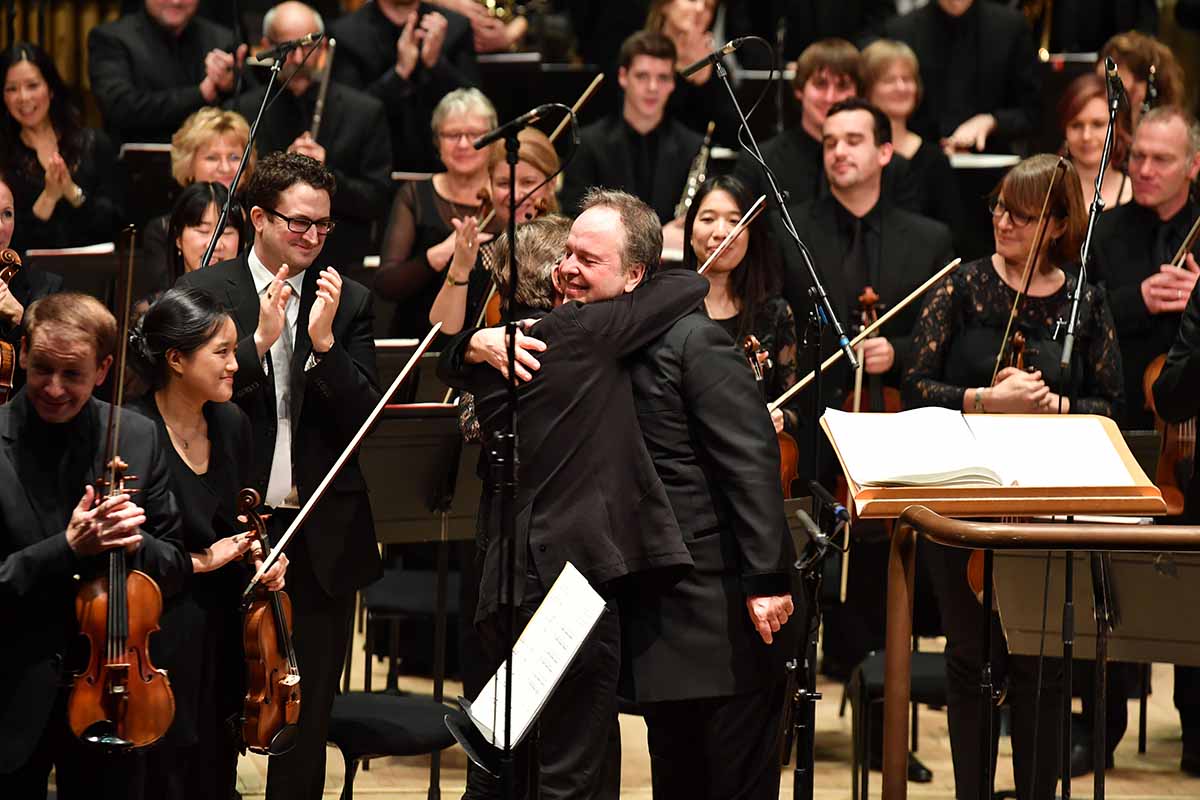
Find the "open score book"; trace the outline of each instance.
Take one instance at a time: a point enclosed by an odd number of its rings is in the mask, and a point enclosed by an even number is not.
[[[1034,415],[966,414],[956,410],[929,407],[894,413],[849,413],[827,408],[822,420],[850,479],[860,487],[940,486],[945,487],[996,486],[1051,487],[1127,487],[1135,482],[1099,418],[1086,415]]]

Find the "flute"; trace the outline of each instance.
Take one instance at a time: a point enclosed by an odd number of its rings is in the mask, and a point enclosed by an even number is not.
[[[329,84],[331,78],[332,66],[336,48],[336,39],[329,38],[328,43],[327,54],[324,60],[324,68],[309,131],[310,136],[315,142],[317,138],[321,123]]]

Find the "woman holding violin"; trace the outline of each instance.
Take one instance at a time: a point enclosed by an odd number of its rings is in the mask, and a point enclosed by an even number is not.
[[[240,744],[231,734],[230,718],[241,714],[245,671],[239,598],[252,573],[242,557],[258,562],[264,555],[261,547],[239,519],[235,504],[239,490],[249,483],[252,438],[248,418],[231,400],[236,363],[236,329],[228,312],[207,293],[190,289],[169,289],[150,308],[130,336],[130,357],[153,390],[130,407],[151,419],[171,445],[166,456],[171,485],[181,511],[184,548],[190,558],[191,573],[182,592],[165,603],[160,632],[152,638],[153,662],[168,672],[176,701],[175,721],[165,737],[147,755],[146,797],[162,798],[224,798],[233,795]],[[284,555],[265,577],[267,589],[282,590],[287,562]]]
[[[499,297],[488,292],[493,285],[492,272],[495,266],[495,245],[490,234],[480,230],[480,224],[488,218],[469,217],[450,220],[455,230],[453,254],[442,284],[429,313],[429,323],[443,322],[443,334],[452,335],[475,325],[483,304],[488,301],[490,309],[499,314]],[[550,177],[559,171],[559,159],[550,138],[536,128],[525,128],[518,134],[519,146],[516,174],[517,225],[557,212],[559,208]],[[485,226],[490,230],[507,230],[511,186],[504,142],[496,142],[488,149],[489,205],[494,211],[493,220]],[[494,325],[496,317],[486,321]]]
[[[757,220],[749,225],[704,272],[711,286],[704,303],[708,316],[729,333],[741,353],[749,336],[758,342],[754,349],[762,368],[762,387],[767,401],[777,398],[797,381],[797,358],[796,327],[792,309],[780,293],[781,281],[777,250],[768,241],[765,220]],[[698,190],[684,220],[684,267],[694,270],[707,261],[754,202],[749,190],[737,177],[725,175],[708,178]],[[776,432],[795,433],[799,418],[796,410],[787,406],[771,413]]]
[[[1019,163],[1005,177],[990,200],[996,250],[991,256],[963,265],[927,298],[914,332],[914,357],[904,377],[905,406],[941,406],[973,413],[1088,413],[1112,416],[1121,399],[1121,368],[1112,316],[1102,295],[1090,285],[1084,287],[1070,377],[1058,370],[1061,347],[1058,320],[1068,317],[1076,278],[1065,270],[1079,251],[1086,221],[1079,180],[1068,160],[1040,154]],[[975,800],[981,771],[979,675],[984,612],[967,580],[968,551],[931,544],[925,548],[946,638],[948,709],[957,798]],[[1040,720],[1036,658],[1008,655],[997,614],[992,613],[993,670],[1012,710],[1013,758],[1018,797],[1052,799],[1059,771],[1062,663],[1047,658],[1040,695]],[[1035,727],[1037,775],[1033,775]],[[992,756],[994,766],[997,733],[993,733]],[[1012,364],[1016,350],[1025,364]]]

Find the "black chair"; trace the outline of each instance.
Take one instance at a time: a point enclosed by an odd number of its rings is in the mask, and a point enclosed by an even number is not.
[[[375,642],[382,639],[388,642],[389,665],[386,688],[393,693],[399,691],[398,682],[400,658],[401,624],[407,621],[433,621],[436,614],[436,589],[437,573],[432,571],[389,568],[379,580],[362,590],[361,603],[365,613],[365,637],[367,650],[364,671],[364,690],[371,692],[371,665]],[[451,629],[459,611],[460,573],[450,572],[447,576],[447,612]],[[379,636],[380,625],[387,625],[387,636]]]
[[[446,715],[462,713],[430,698],[366,692],[352,692],[335,695],[330,721],[328,740],[340,750],[345,764],[345,781],[341,799],[351,800],[353,796],[353,783],[360,765],[365,759],[392,756],[412,756],[436,753],[454,744],[454,739],[445,723]]]
[[[869,753],[871,737],[871,705],[883,703],[885,672],[885,653],[881,650],[870,653],[851,673],[847,690],[851,705],[852,754],[852,800],[867,800],[869,781]],[[911,698],[914,705],[918,703],[936,707],[945,707],[947,701],[945,656],[939,652],[913,652],[911,664]],[[917,750],[915,715],[914,709],[914,733],[911,750]]]

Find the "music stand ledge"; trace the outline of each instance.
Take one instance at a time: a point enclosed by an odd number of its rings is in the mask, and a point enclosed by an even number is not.
[[[857,515],[862,518],[898,519],[892,533],[888,567],[885,700],[882,793],[883,800],[904,800],[907,796],[907,774],[915,537],[920,534],[944,546],[997,550],[1200,551],[1200,527],[1143,526],[1120,524],[1008,524],[964,521],[945,517],[1021,517],[1099,514],[1122,516],[1152,516],[1166,513],[1160,492],[1141,470],[1111,420],[1103,419],[1104,429],[1130,475],[1129,485],[1117,487],[860,487],[846,476]],[[840,462],[837,442],[829,437]]]

